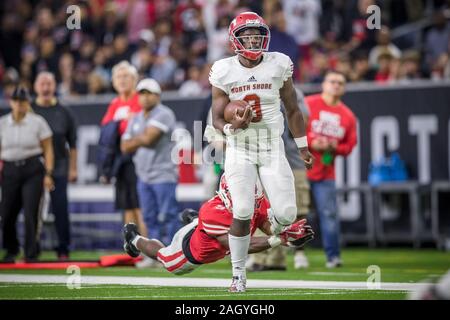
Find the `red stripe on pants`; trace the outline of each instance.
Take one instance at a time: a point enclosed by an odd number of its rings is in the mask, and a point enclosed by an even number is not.
[[[182,260],[173,266],[172,266],[166,269],[170,272],[171,272],[181,267],[187,262],[187,258],[183,258]]]
[[[166,263],[167,263],[177,258],[183,254],[182,250],[180,250],[180,251],[174,254],[167,256],[163,256],[159,251],[157,255],[157,256]]]

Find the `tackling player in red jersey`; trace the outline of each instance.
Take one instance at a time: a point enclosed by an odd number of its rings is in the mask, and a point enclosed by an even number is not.
[[[198,218],[194,218],[191,222],[180,229],[175,235],[170,245],[166,247],[157,239],[148,239],[139,235],[136,225],[131,223],[124,226],[125,250],[130,256],[136,257],[141,253],[151,258],[159,260],[169,272],[179,275],[189,273],[199,266],[217,261],[229,254],[228,233],[233,220],[231,199],[225,177],[222,176],[218,194],[202,205],[199,212]],[[298,221],[287,227],[278,235],[272,235],[268,214],[271,206],[259,187],[255,187],[255,205],[254,212],[251,222],[251,235],[259,228],[268,236],[251,237],[248,253],[254,253],[262,251],[281,245],[300,247],[314,238],[314,233],[309,225],[306,225],[306,219]]]

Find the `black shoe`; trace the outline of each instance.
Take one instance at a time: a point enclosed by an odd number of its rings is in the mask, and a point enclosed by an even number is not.
[[[256,263],[254,263],[248,267],[247,270],[251,272],[258,272],[263,271],[264,267],[264,265]]]
[[[58,261],[62,262],[66,262],[70,260],[69,254],[67,253],[59,253],[57,254],[58,260]]]
[[[184,225],[191,223],[196,217],[197,219],[199,214],[198,211],[191,209],[186,209],[180,214],[180,218]]]
[[[15,263],[15,259],[17,255],[16,254],[6,253],[6,254],[2,260],[3,263]]]
[[[264,266],[262,271],[286,271],[287,269],[287,267],[285,266]]]
[[[33,263],[38,262],[38,258],[36,257],[26,257],[25,259],[25,263]]]
[[[253,272],[272,271],[286,271],[288,267],[284,266],[271,266],[259,264],[254,263],[256,264],[253,264],[249,267],[247,269],[248,271]]]
[[[140,252],[132,243],[135,237],[140,235],[138,231],[137,225],[133,223],[129,223],[124,226],[123,231],[124,241],[125,239],[124,245],[124,249],[127,254],[134,258],[139,256]]]

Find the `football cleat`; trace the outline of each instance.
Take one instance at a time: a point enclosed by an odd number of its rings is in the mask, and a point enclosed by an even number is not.
[[[123,227],[124,245],[124,249],[127,254],[134,258],[138,257],[140,254],[140,250],[135,247],[132,243],[135,237],[140,235],[138,231],[137,225],[133,223],[128,223]]]
[[[246,278],[243,276],[233,276],[232,281],[232,283],[228,291],[231,293],[242,293],[246,291]]]
[[[199,213],[198,212],[198,211],[191,209],[185,209],[180,215],[180,219],[184,225],[186,225],[190,223],[195,219],[198,218]]]

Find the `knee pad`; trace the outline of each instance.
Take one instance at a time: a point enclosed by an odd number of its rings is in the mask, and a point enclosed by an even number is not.
[[[235,219],[244,220],[249,220],[251,219],[253,215],[254,209],[249,206],[239,206],[233,205],[233,216]]]
[[[297,208],[294,206],[287,206],[278,211],[275,211],[275,216],[278,222],[283,225],[289,225],[293,223],[296,219],[297,213]]]

